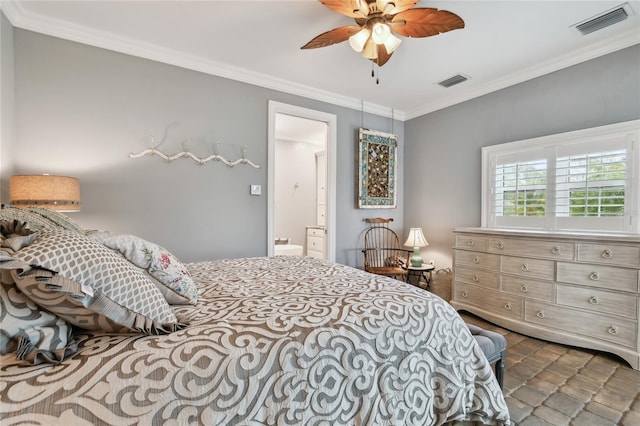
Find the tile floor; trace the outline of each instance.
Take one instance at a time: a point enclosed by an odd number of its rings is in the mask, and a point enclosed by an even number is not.
[[[611,425],[640,426],[640,371],[633,370],[626,362],[614,355],[548,342],[524,336],[489,323],[471,314],[461,312],[462,317],[468,322],[500,333],[507,338],[507,358],[503,392],[509,408],[513,425],[543,425],[607,426]],[[450,298],[450,280],[436,278],[431,284],[431,291],[446,300]]]

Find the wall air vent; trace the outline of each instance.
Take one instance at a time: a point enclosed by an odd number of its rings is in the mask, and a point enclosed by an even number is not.
[[[461,74],[456,75],[449,78],[439,82],[438,84],[443,87],[448,88],[461,83],[468,80],[470,78]]]
[[[580,23],[573,25],[574,28],[584,35],[589,34],[625,20],[631,14],[631,10],[628,4],[626,3],[613,9],[607,11]]]

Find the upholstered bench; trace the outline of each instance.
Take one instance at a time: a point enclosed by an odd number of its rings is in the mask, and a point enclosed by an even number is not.
[[[468,323],[467,325],[473,336],[475,338],[490,364],[495,364],[495,375],[501,389],[503,385],[504,375],[504,364],[506,357],[506,341],[505,337],[498,333],[483,329],[477,326]]]

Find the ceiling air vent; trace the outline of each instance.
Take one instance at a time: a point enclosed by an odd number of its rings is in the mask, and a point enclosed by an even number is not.
[[[461,83],[468,80],[469,78],[461,74],[458,74],[454,76],[437,83],[443,87],[448,88]]]
[[[607,27],[627,19],[631,12],[630,8],[626,2],[624,5],[619,6],[573,26],[575,28],[582,34],[586,35]]]

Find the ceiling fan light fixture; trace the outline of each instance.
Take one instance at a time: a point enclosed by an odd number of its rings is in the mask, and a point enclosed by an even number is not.
[[[362,17],[362,18],[366,18],[369,13],[370,13],[370,9],[367,1],[365,0],[359,0],[357,3],[357,8],[353,10],[353,13]]]
[[[350,37],[349,38],[349,42],[351,47],[357,52],[362,52],[363,48],[364,48],[365,44],[369,38],[370,34],[369,30],[366,28],[364,28],[358,32]]]
[[[384,43],[385,48],[388,54],[392,53],[398,48],[401,43],[401,39],[397,37],[392,34],[390,34],[390,35]]]
[[[371,37],[375,44],[384,44],[391,35],[391,30],[388,24],[379,22],[374,24],[372,28]]]
[[[380,67],[386,64],[401,43],[400,37],[409,37],[420,38],[433,36],[465,27],[464,20],[454,13],[436,8],[413,8],[419,2],[415,0],[317,0],[321,3],[337,13],[354,19],[356,25],[341,26],[320,34],[301,47],[301,49],[312,49],[329,46],[349,40],[351,47],[365,58],[372,61]]]
[[[364,48],[362,51],[362,56],[368,59],[373,60],[377,59],[378,57],[378,47],[376,43],[371,39],[373,38],[369,38],[366,43],[365,42]]]
[[[392,0],[376,0],[376,4],[378,11],[379,11],[385,14],[389,12],[390,11],[386,9],[388,8],[390,9],[396,6],[395,5]]]

